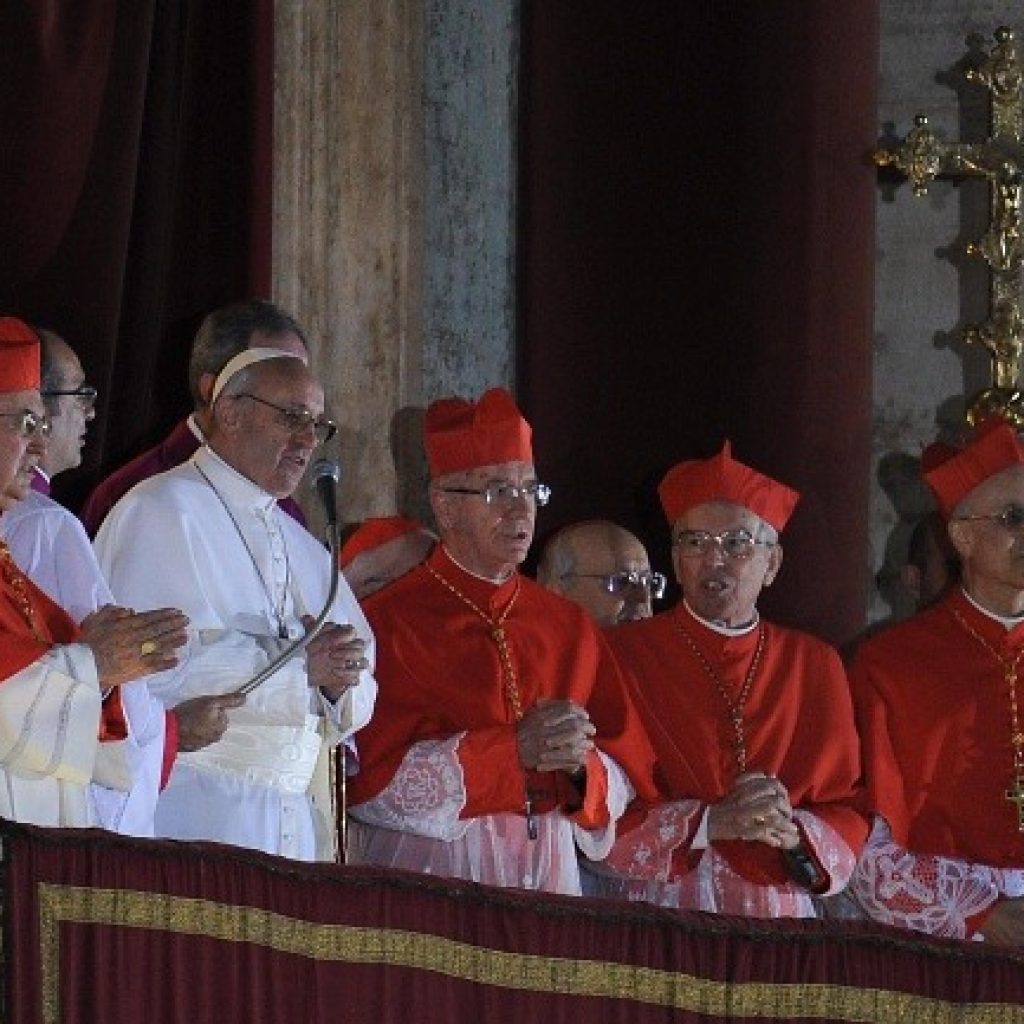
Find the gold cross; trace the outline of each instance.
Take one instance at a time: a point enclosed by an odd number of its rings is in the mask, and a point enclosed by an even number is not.
[[[1014,784],[1005,792],[1005,798],[1010,802],[1016,804],[1018,819],[1018,830],[1024,833],[1024,777],[1018,776],[1014,779]]]
[[[994,33],[996,44],[985,61],[965,74],[968,80],[986,85],[990,93],[990,137],[985,141],[971,144],[941,143],[931,131],[925,114],[915,117],[915,126],[895,150],[878,149],[873,156],[878,167],[892,166],[913,181],[915,195],[924,195],[935,176],[983,178],[990,184],[990,225],[984,237],[966,247],[969,255],[983,257],[990,269],[990,308],[987,322],[967,328],[963,340],[989,350],[993,385],[974,398],[967,415],[972,425],[995,413],[1019,427],[1024,426],[1024,397],[1019,386],[1024,355],[1024,317],[1021,294],[1021,270],[1024,253],[1022,237],[1022,202],[1024,198],[1024,101],[1022,69],[1018,57],[1014,32],[1003,26]]]

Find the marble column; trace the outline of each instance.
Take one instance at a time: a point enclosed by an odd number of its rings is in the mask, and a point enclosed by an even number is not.
[[[517,4],[512,0],[482,4],[468,0],[277,0],[275,12],[274,299],[296,314],[310,332],[314,362],[326,386],[328,410],[341,424],[336,452],[343,466],[342,519],[350,523],[371,514],[426,514],[420,432],[424,404],[441,394],[475,394],[490,384],[509,384],[512,378],[515,67]]]

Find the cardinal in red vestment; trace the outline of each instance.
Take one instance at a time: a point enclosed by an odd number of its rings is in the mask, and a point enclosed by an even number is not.
[[[924,471],[962,565],[961,581],[934,605],[862,643],[850,672],[863,746],[867,803],[874,816],[872,832],[850,887],[860,905],[876,921],[939,935],[984,940],[1011,947],[1024,947],[1024,680],[1024,551],[1024,448],[1011,425],[1001,421],[983,424],[968,443]]]
[[[581,609],[518,574],[532,540],[537,506],[547,501],[548,488],[536,478],[530,428],[507,391],[492,388],[477,402],[448,398],[432,404],[426,415],[425,440],[431,473],[430,498],[441,540],[425,562],[367,599],[364,608],[378,641],[376,714],[359,736],[360,769],[351,782],[350,860],[501,885],[572,894],[581,891],[575,846],[599,860],[612,844],[615,822],[635,793],[652,796],[652,755],[604,639]]]
[[[665,477],[658,490],[672,533],[673,565],[683,598],[674,608],[645,621],[622,624],[606,633],[656,751],[663,799],[655,805],[637,801],[620,824],[620,836],[607,860],[592,869],[598,892],[680,908],[762,917],[815,915],[812,896],[833,894],[845,887],[867,830],[855,803],[860,762],[848,685],[837,652],[817,638],[764,621],[755,605],[762,589],[772,584],[782,565],[781,533],[799,497],[793,490],[734,459],[728,441],[714,458],[679,462]]]

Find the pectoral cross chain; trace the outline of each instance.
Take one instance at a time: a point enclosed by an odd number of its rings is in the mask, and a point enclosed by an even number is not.
[[[1017,776],[1014,781],[1013,785],[1005,791],[1005,798],[1010,802],[1015,804],[1018,817],[1018,829],[1024,833],[1024,776]]]

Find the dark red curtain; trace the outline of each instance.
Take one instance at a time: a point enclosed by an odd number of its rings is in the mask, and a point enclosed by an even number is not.
[[[268,290],[270,259],[270,151],[273,0],[94,0],[88,4],[41,0],[0,5],[0,208],[0,310],[58,330],[76,349],[101,396],[83,471],[69,492],[81,491],[101,467],[112,467],[159,435],[189,407],[186,374],[188,344],[198,319],[216,305]]]
[[[551,1024],[659,1024],[667,1022],[910,1021],[1013,1021],[1024,998],[1024,958],[977,944],[920,938],[888,929],[813,921],[756,921],[506,890],[384,870],[307,865],[211,844],[131,841],[108,834],[1,825],[4,971],[3,1019],[21,1024],[95,1024],[108,1021],[153,1024],[337,1024],[446,1024],[541,1021]]]
[[[798,488],[804,496],[785,536],[786,565],[761,605],[770,616],[841,643],[862,629],[866,601],[873,280],[874,173],[869,158],[876,136],[878,0],[780,0],[773,2],[566,0],[523,0],[520,181],[519,389],[533,425],[539,470],[556,494],[541,530],[584,517],[609,516],[640,532],[660,568],[669,569],[668,536],[653,490],[662,473],[678,459],[710,455],[729,436],[738,457]]]

